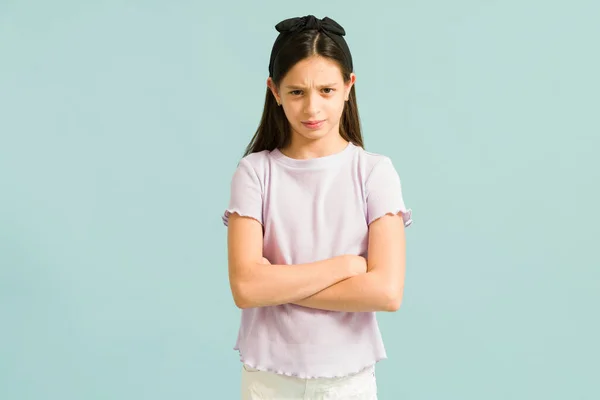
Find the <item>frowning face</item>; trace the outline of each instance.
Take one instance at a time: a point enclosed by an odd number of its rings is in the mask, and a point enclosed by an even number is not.
[[[292,142],[301,143],[310,142],[334,135],[339,136],[339,125],[343,110],[351,88],[355,80],[353,73],[350,82],[345,84],[340,68],[335,62],[320,56],[314,56],[300,61],[286,74],[277,91],[269,80],[268,84],[275,96],[282,105],[285,114],[291,126]]]

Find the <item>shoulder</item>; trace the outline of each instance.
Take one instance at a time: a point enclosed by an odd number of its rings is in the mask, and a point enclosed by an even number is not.
[[[259,163],[267,159],[269,156],[271,152],[268,150],[264,150],[259,152],[251,153],[242,158],[242,160],[246,160],[248,162],[252,164]]]
[[[233,173],[233,181],[238,183],[240,185],[258,185],[263,188],[269,168],[269,156],[270,152],[267,150],[249,154],[240,159]]]
[[[362,168],[361,169],[365,172],[365,177],[368,181],[369,176],[377,169],[390,169],[395,170],[393,163],[390,157],[386,155],[379,153],[368,151],[360,147],[358,147],[357,155],[358,161]]]
[[[268,160],[270,152],[271,151],[266,150],[258,152],[249,154],[245,156],[240,160],[238,164],[238,168],[251,169],[258,173],[259,172],[265,169],[268,164]]]

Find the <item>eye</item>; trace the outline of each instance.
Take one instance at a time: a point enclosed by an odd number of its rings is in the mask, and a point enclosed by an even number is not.
[[[336,90],[332,88],[325,88],[322,90],[326,93],[324,94],[330,94],[334,91]]]
[[[291,95],[296,96],[301,94],[301,90],[294,90],[290,92]]]

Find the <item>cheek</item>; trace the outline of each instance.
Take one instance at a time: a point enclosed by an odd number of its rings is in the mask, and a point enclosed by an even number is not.
[[[284,112],[286,116],[291,123],[295,123],[298,118],[299,118],[300,112],[300,111],[296,105],[288,105],[285,109],[284,107]]]
[[[332,104],[330,113],[335,115],[341,117],[342,114],[345,106],[345,102],[343,100],[341,103],[337,101],[335,105]]]

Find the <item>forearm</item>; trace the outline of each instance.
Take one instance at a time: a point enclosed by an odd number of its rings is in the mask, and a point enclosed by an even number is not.
[[[396,311],[400,306],[402,292],[389,287],[389,278],[380,271],[371,271],[339,282],[301,300],[294,302],[294,304],[312,308],[335,311],[358,312],[385,311]]]
[[[348,257],[340,256],[325,260],[311,263],[295,265],[275,265],[256,264],[243,278],[236,280],[235,287],[232,288],[236,299],[236,304],[241,308],[247,308],[269,306],[296,302],[322,291],[328,287],[355,275],[348,265]]]

